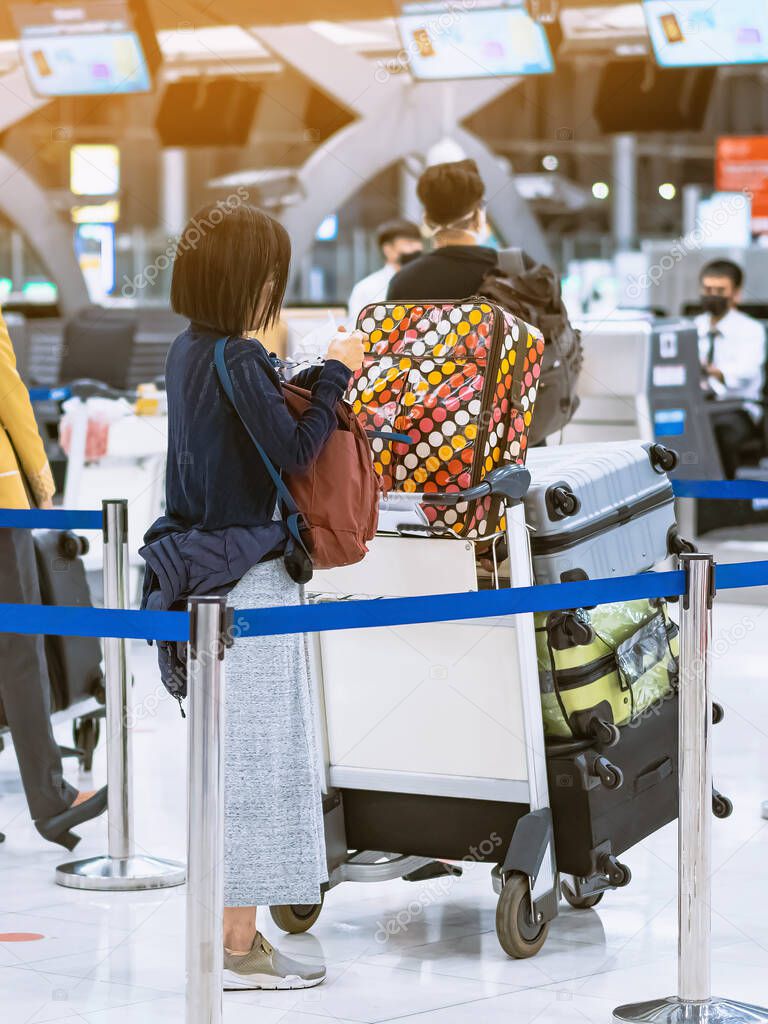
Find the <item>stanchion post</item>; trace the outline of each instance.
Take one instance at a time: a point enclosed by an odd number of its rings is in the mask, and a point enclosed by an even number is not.
[[[224,653],[226,645],[227,600],[223,598],[195,598],[189,602],[190,638],[187,664],[189,716],[188,763],[188,863],[186,945],[186,1024],[222,1024],[223,927],[224,787],[224,707],[225,685]]]
[[[170,887],[184,883],[185,870],[182,864],[136,853],[133,832],[133,810],[130,714],[130,693],[131,679],[128,666],[127,643],[124,638],[110,637],[104,640],[106,700],[108,815],[108,855],[60,865],[56,872],[56,883],[67,887],[100,890],[138,890]],[[124,610],[129,607],[128,584],[129,571],[127,505],[125,500],[103,501],[103,530],[104,550],[103,573],[104,607]]]
[[[711,996],[711,848],[712,780],[711,754],[712,706],[709,687],[712,605],[715,592],[714,561],[709,554],[684,554],[679,558],[686,577],[686,591],[680,605],[679,759],[678,878],[678,996],[621,1006],[614,1010],[614,1020],[634,1024],[768,1024],[768,1009]]]

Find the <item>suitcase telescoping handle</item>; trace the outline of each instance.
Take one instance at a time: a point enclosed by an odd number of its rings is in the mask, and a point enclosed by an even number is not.
[[[518,502],[527,494],[531,479],[529,470],[516,463],[510,463],[490,471],[478,485],[470,488],[452,493],[435,493],[425,494],[421,500],[422,504],[444,507],[478,499],[491,495],[503,496],[509,502]]]

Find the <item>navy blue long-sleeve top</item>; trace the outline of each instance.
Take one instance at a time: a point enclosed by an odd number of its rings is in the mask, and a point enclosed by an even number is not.
[[[165,519],[155,524],[152,533],[196,529],[211,531],[236,526],[256,526],[272,522],[277,497],[275,488],[241,420],[222,390],[214,365],[214,346],[220,335],[198,324],[191,324],[171,345],[166,364],[169,427]],[[239,412],[279,470],[296,473],[312,465],[336,427],[336,406],[349,384],[351,372],[343,363],[333,360],[293,377],[292,383],[312,390],[312,403],[298,420],[285,406],[277,372],[264,346],[256,340],[231,337],[226,348],[226,359]]]

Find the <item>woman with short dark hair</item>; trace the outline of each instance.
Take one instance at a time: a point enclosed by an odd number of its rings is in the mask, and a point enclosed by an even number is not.
[[[339,332],[331,343],[325,363],[293,379],[311,392],[311,404],[298,420],[286,408],[276,366],[256,336],[278,320],[288,277],[291,244],[283,226],[253,205],[204,207],[188,224],[179,241],[173,271],[171,305],[191,323],[172,345],[166,363],[169,427],[165,516],[150,529],[142,552],[148,564],[144,605],[167,608],[193,594],[227,593],[229,606],[241,608],[300,604],[303,595],[283,564],[288,534],[277,510],[277,491],[249,433],[256,438],[277,470],[295,473],[310,466],[336,429],[336,407],[363,358],[363,335]],[[320,782],[313,726],[305,643],[303,636],[250,637],[236,633],[227,657],[225,788],[225,897],[224,932],[226,988],[305,988],[323,981],[325,968],[287,959],[256,931],[256,905],[317,904],[327,877]],[[234,405],[227,399],[213,363],[218,339],[226,337],[225,360],[232,383]],[[173,677],[167,649],[160,654],[164,680],[176,696],[183,691]]]

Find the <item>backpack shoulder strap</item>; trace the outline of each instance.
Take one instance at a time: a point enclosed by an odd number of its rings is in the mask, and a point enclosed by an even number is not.
[[[221,338],[216,342],[214,354],[215,368],[224,391],[238,417],[245,428],[262,460],[269,475],[277,490],[278,496],[287,513],[285,519],[286,525],[293,539],[306,551],[301,534],[302,517],[293,497],[281,476],[264,449],[240,414],[236,404],[232,382],[225,358],[225,351],[228,338]]]

